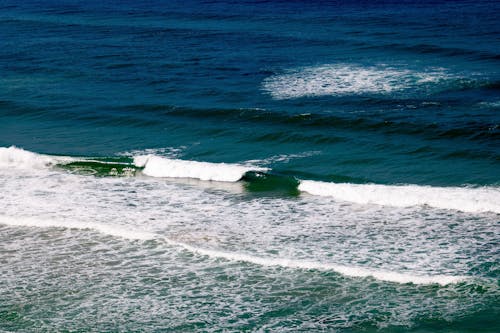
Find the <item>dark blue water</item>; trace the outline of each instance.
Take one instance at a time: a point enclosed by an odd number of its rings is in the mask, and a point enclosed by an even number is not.
[[[282,246],[265,253],[288,258],[287,246],[276,229],[265,229],[278,221],[351,221],[353,229],[367,217],[355,215],[365,208],[363,199],[351,199],[361,206],[340,217],[314,208],[311,215],[299,215],[302,199],[296,186],[300,180],[355,184],[416,185],[424,189],[415,204],[425,212],[414,213],[377,210],[379,223],[405,223],[410,216],[415,225],[425,224],[427,239],[418,228],[404,237],[421,238],[424,243],[410,246],[410,252],[420,248],[431,257],[439,252],[426,242],[445,233],[450,262],[441,266],[417,266],[416,273],[487,277],[495,282],[460,286],[445,292],[452,300],[451,311],[436,290],[394,290],[377,290],[373,297],[385,304],[358,314],[353,300],[331,299],[326,294],[341,292],[330,279],[299,273],[284,288],[275,272],[244,274],[242,285],[261,278],[285,295],[274,300],[262,296],[275,291],[257,288],[240,308],[225,311],[238,316],[230,326],[224,314],[199,314],[213,308],[181,311],[179,327],[164,317],[136,325],[117,325],[116,330],[151,330],[164,328],[182,330],[338,330],[355,331],[379,330],[406,331],[495,331],[498,302],[499,218],[494,206],[500,182],[500,2],[496,1],[182,1],[0,1],[0,147],[14,146],[41,154],[81,157],[123,163],[138,170],[131,157],[143,154],[215,163],[252,164],[267,168],[266,173],[246,175],[243,193],[224,194],[220,210],[205,219],[195,216],[174,218],[177,227],[197,221],[232,221],[236,223],[215,227],[213,233],[219,235],[247,220],[260,225]],[[36,304],[37,296],[21,293],[8,297],[7,284],[0,284],[0,329],[14,330],[114,330],[109,321],[134,323],[126,315],[128,307],[93,326],[75,318],[93,318],[84,310],[52,313],[47,319],[20,304]],[[31,175],[19,174],[19,184],[4,169],[4,212],[8,217],[41,218],[48,203],[59,205],[50,212],[78,209],[79,199],[63,204],[47,194],[48,202],[27,210],[41,188],[20,181]],[[290,225],[286,234],[313,238],[296,248],[306,251],[298,259],[330,262],[333,244],[345,242],[341,235],[328,230],[320,257],[313,235],[323,231]],[[432,188],[484,188],[487,194],[464,194],[464,213],[439,192],[433,200]],[[362,253],[358,259],[334,258],[336,263],[412,272],[413,266],[391,266],[394,259],[367,260]],[[405,244],[368,247],[378,229],[384,236],[398,231],[368,225],[373,229],[351,247],[368,246],[367,253],[391,253]],[[100,177],[79,175],[91,182],[105,181],[114,171],[95,162],[70,168],[70,173],[90,169]],[[253,253],[270,244],[247,248],[242,235],[207,247]],[[110,216],[114,200],[85,188],[81,198],[106,197],[102,204],[93,203],[94,216]],[[170,221],[167,212],[178,204],[157,199],[150,211],[164,211],[166,215],[151,216],[144,212],[134,221],[154,219]],[[221,207],[249,204],[254,215],[236,219]],[[276,305],[293,298],[293,309],[271,314],[266,302]],[[473,249],[451,248],[456,238],[476,238]],[[293,285],[302,286],[308,278],[322,286],[316,290],[290,292]],[[321,322],[336,304],[347,309],[332,320]],[[342,288],[347,298],[366,293],[356,285],[370,282],[353,281],[354,292]],[[399,307],[413,299],[437,301],[403,310]],[[199,259],[189,257],[184,263],[198,273]],[[38,283],[28,274],[14,281],[18,284]],[[185,209],[201,209],[193,193]],[[182,326],[190,315],[206,324]],[[444,225],[449,229],[428,231],[425,223]],[[109,312],[109,305],[93,293],[91,298]],[[32,186],[33,194],[14,195],[16,190]],[[384,191],[371,195],[369,202],[377,204]],[[192,237],[180,241],[195,246],[201,238]],[[187,184],[202,192],[213,185]],[[131,205],[142,206],[146,203],[122,201],[116,207]],[[277,209],[289,199],[296,208]],[[28,259],[10,263],[14,272]],[[270,216],[259,216],[261,209],[279,212]],[[8,226],[4,234],[26,232]],[[158,293],[149,296],[162,307]],[[461,232],[452,232],[457,225],[467,225]],[[254,314],[245,312],[252,307],[263,310]],[[189,306],[189,301],[178,301],[177,307]],[[389,192],[381,207],[395,196]],[[69,303],[80,306],[83,301],[76,298]],[[70,220],[85,213],[73,211]],[[112,221],[119,223],[123,217],[113,215]],[[104,239],[103,246],[119,246]],[[66,188],[56,193],[67,198]],[[58,180],[51,188],[70,180]],[[223,279],[238,279],[230,274]]]
[[[150,2],[142,4],[118,2],[25,2],[19,4],[2,2],[1,95],[2,132],[0,144],[7,146],[14,144],[31,150],[52,153],[108,156],[126,150],[182,146],[185,158],[222,162],[232,162],[264,158],[274,155],[319,151],[316,157],[275,167],[292,172],[310,173],[321,180],[336,175],[382,183],[461,184],[494,184],[498,181],[499,143],[499,46],[498,2],[405,2],[372,4],[364,1],[346,4],[327,2],[311,4],[299,2]],[[292,70],[299,77],[302,71],[327,66],[356,75],[341,82],[323,76],[326,85],[332,80],[332,91],[316,96],[300,91],[292,98],[276,99],[264,83]],[[355,79],[388,85],[390,89],[364,89]],[[363,68],[371,69],[373,77],[366,77]],[[392,74],[384,75],[388,67],[403,77]],[[347,92],[341,92],[341,84],[351,85]],[[280,86],[294,84],[283,81]]]

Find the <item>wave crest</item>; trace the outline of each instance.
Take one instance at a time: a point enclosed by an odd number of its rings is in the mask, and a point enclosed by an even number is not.
[[[7,168],[30,169],[36,169],[45,168],[61,163],[68,163],[74,160],[69,157],[63,157],[46,155],[35,153],[13,146],[7,148],[3,147],[0,147],[0,167]]]
[[[153,177],[184,178],[193,178],[207,181],[238,182],[247,172],[254,171],[266,171],[266,168],[247,166],[237,164],[217,163],[203,162],[173,159],[152,155],[142,155],[134,157],[134,165],[138,167],[143,167],[143,174]]]
[[[332,197],[339,200],[353,202],[361,204],[375,204],[387,206],[404,207],[427,205],[435,208],[459,210],[465,212],[489,212],[500,213],[500,189],[493,187],[472,188],[460,187],[437,187],[413,185],[389,185],[367,184],[333,183],[306,180],[299,183],[299,190],[314,195]]]

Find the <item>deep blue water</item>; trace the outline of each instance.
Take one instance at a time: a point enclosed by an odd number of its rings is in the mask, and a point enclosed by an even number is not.
[[[500,125],[500,1],[126,1],[0,1],[0,147],[16,146],[32,153],[90,159],[94,161],[41,171],[16,162],[22,152],[0,153],[0,215],[2,242],[10,243],[0,250],[8,278],[0,279],[0,328],[9,331],[134,331],[189,330],[334,331],[497,331],[499,310],[499,245]],[[143,154],[194,161],[251,165],[267,169],[245,175],[238,190],[219,183],[175,181],[164,172],[156,178],[131,159]],[[171,237],[189,246],[226,252],[320,262],[323,269],[259,268],[255,261],[193,251],[185,247],[175,250],[157,240],[125,240],[95,233],[101,227],[75,227],[75,221],[116,225]],[[471,277],[476,281],[444,287],[388,282],[370,278],[350,278],[324,268],[331,264],[428,276],[445,275]],[[369,202],[359,199],[355,185],[348,197],[337,194],[303,197],[296,185],[304,179],[339,184],[378,184],[381,192],[363,192]],[[66,292],[44,286],[34,263],[43,263]],[[77,270],[81,263],[97,276],[117,279],[115,284],[92,288],[100,279]],[[27,219],[58,221],[38,230]],[[124,164],[138,177],[115,177],[116,167],[121,174]],[[389,193],[391,185],[410,185],[409,192]],[[123,263],[131,253],[138,261],[114,267],[110,256]],[[416,203],[392,203],[417,193]],[[77,281],[82,295],[72,291],[68,275]],[[199,287],[197,307],[188,296]],[[99,305],[104,315],[90,311],[87,304]],[[449,199],[443,186],[459,192]],[[130,197],[108,191],[125,188]],[[127,293],[134,286],[141,286],[143,293]],[[87,255],[94,252],[99,268]],[[168,285],[157,282],[169,274]],[[138,274],[152,279],[133,281]],[[120,302],[109,302],[115,294]]]

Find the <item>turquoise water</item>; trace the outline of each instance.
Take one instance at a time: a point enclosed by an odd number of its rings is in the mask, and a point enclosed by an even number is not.
[[[499,252],[500,214],[499,164],[500,82],[500,9],[497,1],[366,2],[238,1],[59,2],[53,1],[0,2],[0,331],[32,332],[77,331],[182,331],[497,332],[500,328]]]

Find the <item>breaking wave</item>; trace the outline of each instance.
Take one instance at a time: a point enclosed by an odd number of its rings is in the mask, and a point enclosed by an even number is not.
[[[74,161],[75,159],[68,157],[64,157],[52,156],[34,153],[14,146],[6,148],[0,146],[0,167],[7,168],[32,169],[37,169],[49,167],[57,164],[64,163],[68,163]]]
[[[299,190],[314,195],[332,197],[339,200],[353,202],[361,204],[375,204],[387,206],[404,207],[427,205],[435,208],[459,210],[465,212],[491,212],[500,213],[500,189],[495,187],[468,188],[466,187],[437,187],[413,185],[389,185],[367,184],[334,183],[304,180],[299,183]]]
[[[140,155],[133,157],[133,162],[129,159],[123,160],[119,158],[98,159],[89,157],[76,158],[72,157],[47,155],[36,153],[12,146],[8,148],[0,147],[0,168],[41,169],[57,166],[76,172],[91,170],[90,174],[99,175],[123,175],[132,176],[138,169],[142,169],[142,173],[148,176],[154,177],[177,178],[190,178],[208,181],[235,182],[240,180],[249,172],[266,172],[268,168],[236,164],[202,162],[167,158],[150,154],[146,155]]]
[[[149,176],[154,177],[187,178],[191,178],[209,181],[233,182],[240,181],[247,172],[254,171],[266,171],[266,168],[247,166],[237,164],[215,163],[192,161],[173,159],[152,155],[141,155],[134,157],[134,166],[143,168],[142,173]]]

